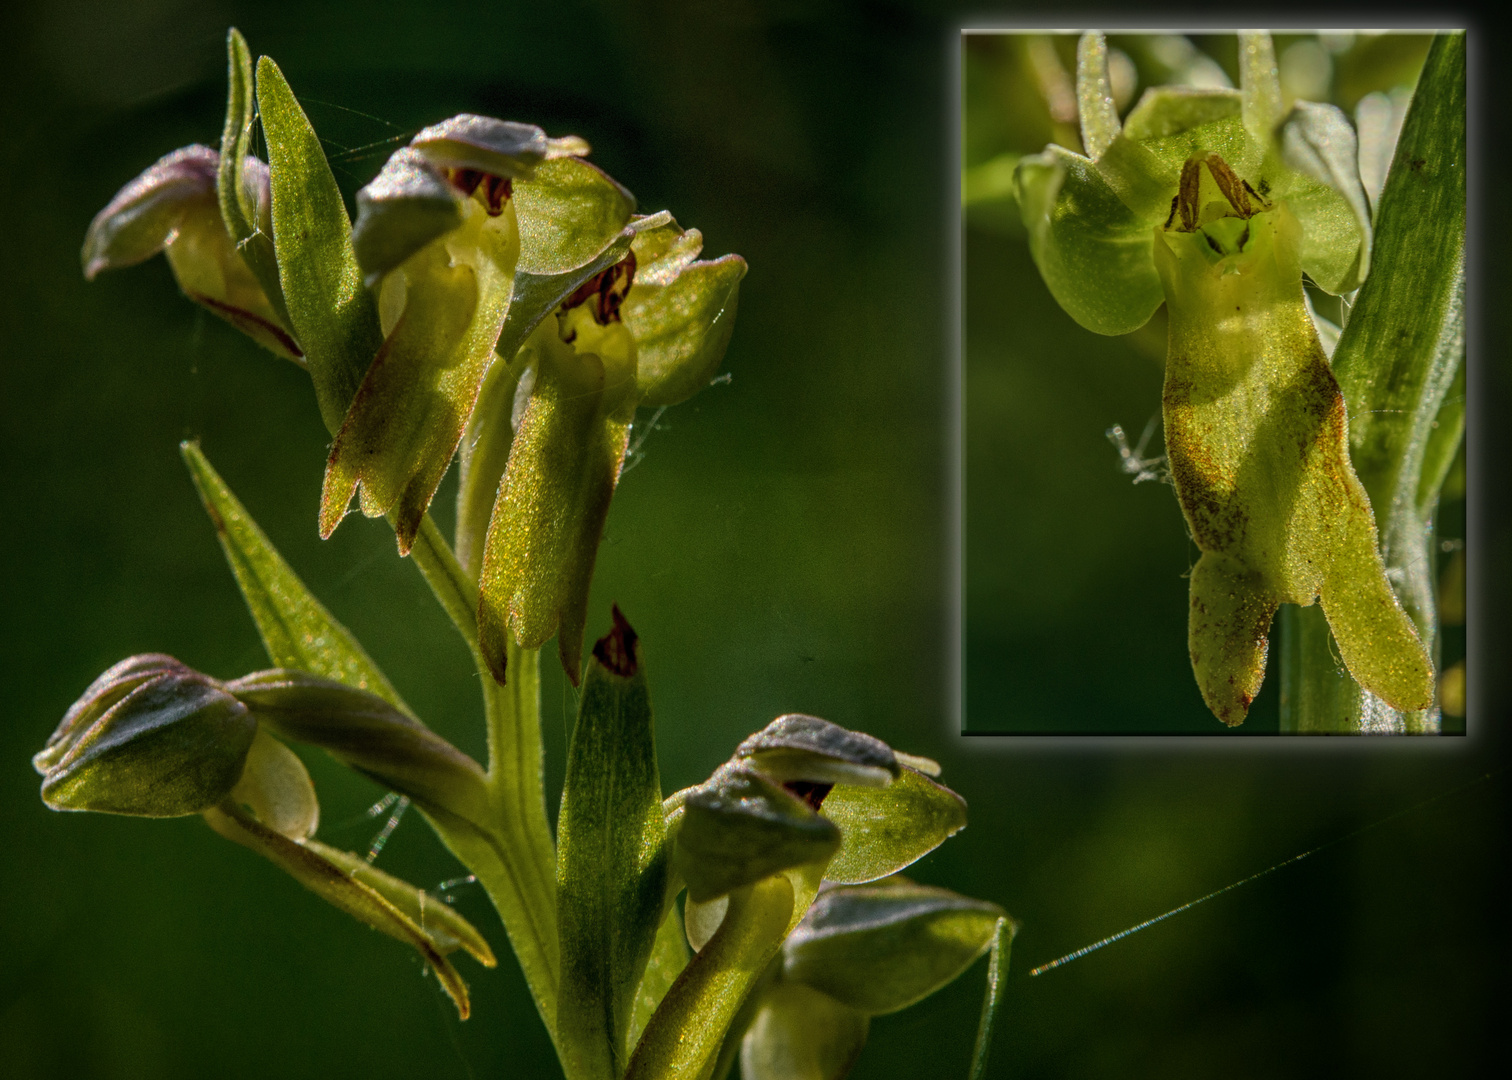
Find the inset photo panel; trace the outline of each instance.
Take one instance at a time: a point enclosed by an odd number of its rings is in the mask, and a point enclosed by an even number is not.
[[[1466,36],[1463,31],[1060,33],[968,29],[961,34],[961,175],[963,726],[967,734],[1445,734],[1465,732]]]

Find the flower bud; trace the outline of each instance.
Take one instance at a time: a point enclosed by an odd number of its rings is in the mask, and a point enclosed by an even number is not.
[[[154,817],[174,817],[200,812],[224,799],[240,778],[257,726],[246,707],[215,681],[164,655],[135,657],[106,672],[71,709],[46,748],[33,759],[44,778],[41,797],[55,810],[85,810]]]

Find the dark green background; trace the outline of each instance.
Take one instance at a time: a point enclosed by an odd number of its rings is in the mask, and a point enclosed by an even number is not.
[[[1506,776],[1426,807],[1040,980],[1026,969],[1499,767],[1500,626],[1485,618],[1472,739],[1401,745],[1264,745],[1251,740],[1055,744],[959,737],[952,713],[947,505],[954,184],[951,62],[957,22],[921,5],[586,5],[390,4],[70,3],[8,7],[0,25],[0,251],[0,500],[7,544],[0,679],[6,693],[0,751],[0,1073],[8,1077],[467,1077],[556,1075],[548,1044],[510,958],[490,974],[464,961],[476,1011],[463,1025],[408,951],[321,904],[274,868],[190,820],[156,822],[47,812],[27,759],[95,674],[129,653],[159,649],[228,678],[267,663],[175,450],[193,435],[274,539],[431,725],[480,752],[479,710],[465,653],[383,525],[352,518],[327,544],[316,539],[315,514],[326,440],[304,376],[181,299],[162,260],[84,284],[76,255],[89,219],[119,186],[171,148],[219,138],[227,24],[279,61],[334,155],[472,110],[588,137],[596,160],[656,209],[704,230],[710,255],[737,250],[751,262],[727,364],[734,380],[667,414],[617,494],[593,594],[593,627],[619,602],[645,640],[667,790],[701,780],[750,731],[784,710],[811,711],[939,759],[972,808],[972,827],[915,868],[917,877],[999,901],[1022,921],[991,1074],[1004,1077],[1466,1076],[1490,1043],[1505,967]],[[1037,562],[1049,546],[1110,543],[1025,514],[1001,524],[1023,544],[1020,574],[1046,627],[1085,626],[1077,648],[1005,655],[999,694],[1069,714],[1108,708],[1106,650],[1149,649],[1139,708],[1159,710],[1178,683],[1142,622],[1112,624],[1096,612],[1105,582],[1054,591]],[[981,965],[934,999],[876,1023],[856,1077],[964,1076],[983,978]],[[1472,590],[1484,618],[1506,601],[1497,565],[1510,536],[1488,454],[1471,462],[1482,498]],[[376,790],[312,755],[330,842],[362,847]],[[420,822],[404,823],[381,864],[424,884],[459,873]],[[1487,304],[1473,410],[1501,415],[1503,305]],[[549,784],[558,785],[573,698],[557,676],[546,687]],[[1052,469],[1054,415],[1020,435],[1022,476]],[[339,160],[349,192],[377,171],[387,145]],[[457,901],[502,951],[504,934],[478,894]],[[1479,298],[1505,294],[1505,275],[1480,280]],[[1119,495],[1159,503],[1148,484]]]

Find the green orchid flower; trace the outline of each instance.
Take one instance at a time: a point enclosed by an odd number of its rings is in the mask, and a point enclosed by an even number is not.
[[[273,669],[224,684],[164,654],[145,654],[124,660],[100,676],[70,709],[33,764],[43,776],[42,796],[52,809],[162,818],[201,814],[216,833],[260,853],[325,900],[368,925],[417,949],[465,1019],[470,1011],[467,987],[446,955],[461,947],[488,968],[497,965],[492,951],[474,927],[444,903],[352,853],[330,847],[315,839],[320,807],[309,774],[300,760],[272,731],[326,746],[342,759],[436,811],[460,810],[481,801],[482,769],[382,697],[301,672]]]
[[[92,220],[81,252],[85,278],[91,281],[102,271],[132,266],[163,252],[181,289],[188,296],[271,351],[303,365],[303,353],[293,333],[275,276],[272,292],[244,259],[242,249],[225,226],[217,192],[222,163],[218,151],[196,144],[169,153],[122,188]],[[251,213],[252,228],[265,237],[272,234],[269,167],[248,154],[239,169],[240,197]]]
[[[593,562],[622,468],[637,407],[661,408],[685,401],[710,381],[722,360],[734,322],[738,288],[747,268],[738,254],[698,261],[703,239],[697,229],[684,230],[666,214],[632,218],[610,244],[578,271],[556,275],[554,303],[539,314],[507,367],[499,364],[488,413],[480,413],[471,453],[464,456],[464,508],[485,505],[484,497],[497,487],[486,529],[480,544],[476,536],[479,520],[464,513],[459,529],[461,556],[478,560],[480,547],[479,642],[496,680],[505,681],[508,639],[524,648],[538,648],[555,634],[565,673],[578,682]],[[503,471],[490,471],[488,443],[510,438]],[[492,470],[501,468],[498,451],[491,454]]]
[[[354,494],[360,493],[363,513],[374,518],[392,515],[401,553],[408,553],[443,475],[461,442],[509,310],[522,238],[513,196],[515,182],[528,182],[541,162],[585,154],[589,147],[578,138],[550,139],[538,127],[464,114],[423,130],[391,157],[377,177],[359,192],[351,244],[366,285],[375,291],[384,341],[355,394],[331,451],[322,495],[320,531],[327,538],[340,523]]]
[[[1370,502],[1350,462],[1346,407],[1304,296],[1303,274],[1330,294],[1351,293],[1369,273],[1372,214],[1358,173],[1355,135],[1345,116],[1333,106],[1299,102],[1285,114],[1269,35],[1241,34],[1241,89],[1151,88],[1120,125],[1108,88],[1106,45],[1100,34],[1084,35],[1079,47],[1078,92],[1085,156],[1054,145],[1019,164],[1014,181],[1035,260],[1058,303],[1083,326],[1100,334],[1124,334],[1144,324],[1163,301],[1169,316],[1169,346],[1163,400],[1166,445],[1178,499],[1201,557],[1191,573],[1189,651],[1203,699],[1221,721],[1240,724],[1263,679],[1270,626],[1280,604],[1321,605],[1354,680],[1398,710],[1424,709],[1433,701],[1433,671],[1426,649],[1387,579]]]

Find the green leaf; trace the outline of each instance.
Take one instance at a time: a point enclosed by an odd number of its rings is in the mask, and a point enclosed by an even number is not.
[[[510,201],[496,217],[474,199],[462,202],[462,224],[407,259],[384,283],[385,299],[393,289],[403,305],[353,400],[331,452],[322,493],[320,534],[327,538],[339,524],[360,485],[362,510],[368,517],[392,516],[401,555],[410,551],[424,515],[462,439],[508,309],[519,240]]]
[[[370,885],[357,879],[343,866],[328,856],[329,849],[317,843],[300,843],[258,821],[231,800],[205,811],[205,818],[212,828],[223,836],[263,855],[321,898],[377,930],[414,947],[437,974],[439,982],[453,1000],[462,1019],[466,1019],[470,1010],[467,988],[433,933],[428,932]]]
[[[1348,408],[1350,458],[1374,508],[1382,556],[1399,599],[1427,645],[1436,637],[1431,517],[1437,498],[1436,480],[1458,444],[1463,405],[1460,380],[1465,347],[1466,117],[1465,35],[1458,33],[1435,37],[1407,115],[1377,211],[1373,267],[1357,297],[1333,356],[1333,368]],[[1296,731],[1362,730],[1433,731],[1437,718],[1429,711],[1389,709],[1365,695],[1353,679],[1336,675],[1329,629],[1304,610],[1288,620],[1283,659],[1283,728]]]
[[[913,1004],[955,979],[992,945],[1003,911],[997,905],[964,897],[944,889],[918,885],[899,879],[879,884],[824,889],[784,946],[784,978],[807,984],[862,1012],[874,1015],[892,1012]]]
[[[1131,211],[1089,160],[1053,145],[1040,154],[1022,158],[1015,175],[1016,192],[1036,265],[1055,299],[1083,328],[1108,335],[1129,333],[1145,324],[1164,299],[1152,260],[1153,222]]]
[[[966,825],[966,802],[956,793],[906,766],[897,780],[881,789],[839,785],[825,799],[820,812],[840,828],[843,845],[824,871],[826,880],[842,883],[863,883],[889,876],[921,858]]]
[[[197,813],[221,801],[238,782],[256,731],[256,722],[245,707],[216,682],[169,657],[154,654],[128,660],[106,672],[69,711],[47,747],[33,762],[44,774],[41,797],[52,809],[101,812],[152,817],[174,817]]]
[[[785,981],[777,983],[764,997],[754,1022],[744,1038],[740,1057],[742,1080],[840,1080],[850,1072],[867,1039],[870,1017],[800,983]]]
[[[313,596],[206,459],[197,443],[186,441],[179,446],[268,654],[275,666],[311,672],[378,695],[408,714],[409,710],[390,683],[351,634]]]
[[[691,954],[682,926],[682,919],[674,903],[668,905],[668,910],[657,933],[649,959],[636,994],[626,1045],[633,1053],[647,1024],[670,988],[687,965]]]
[[[968,1080],[985,1080],[986,1070],[1003,983],[1007,975],[1012,941],[1018,929],[1017,923],[1005,916],[999,919],[996,925],[991,949],[983,1005]]]
[[[688,886],[688,896],[700,904],[794,866],[824,862],[838,849],[841,839],[837,826],[811,809],[808,804],[748,765],[736,761],[720,767],[708,781],[687,793],[676,835],[674,864]]]
[[[794,910],[793,889],[787,877],[780,874],[732,892],[727,915],[712,939],[690,960],[653,1015],[635,1049],[625,1073],[625,1080],[698,1080],[712,1070],[727,1031],[780,948]]]
[[[217,187],[218,201],[224,226],[284,327],[292,325],[282,291],[271,228],[270,206],[267,198],[265,173],[255,177],[246,174],[246,162],[251,153],[252,127],[255,119],[254,90],[251,56],[242,34],[233,27],[228,33],[228,98],[218,166]]]
[[[623,1073],[627,1055],[626,1042],[639,985],[661,922],[668,884],[664,826],[650,702],[636,636],[616,606],[612,631],[595,645],[584,679],[577,721],[572,734],[558,822],[558,922],[562,950],[557,1030],[569,1078],[616,1078]]]
[[[324,423],[333,434],[338,431],[365,372],[382,344],[376,305],[363,283],[351,244],[351,228],[346,208],[317,136],[276,64],[265,55],[257,64],[257,86],[260,115],[270,157],[273,235],[281,284],[293,329],[304,353]]]
[[[481,824],[488,820],[488,801],[483,770],[476,762],[406,713],[377,695],[319,676],[286,668],[253,673],[226,684],[226,688],[279,736],[325,749],[340,761],[386,787],[412,798],[421,808],[443,810]]]

